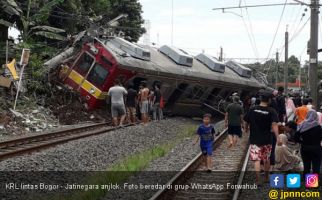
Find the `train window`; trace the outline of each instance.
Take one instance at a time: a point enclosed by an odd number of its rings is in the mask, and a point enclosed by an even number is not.
[[[82,74],[84,75],[87,74],[88,71],[91,67],[94,61],[94,58],[92,57],[87,53],[83,53],[83,55],[81,55],[81,56],[78,60],[76,66],[76,71],[77,71]]]
[[[104,84],[105,80],[108,75],[108,70],[99,64],[97,62],[90,72],[87,78],[87,80],[95,85],[95,86],[100,87]]]

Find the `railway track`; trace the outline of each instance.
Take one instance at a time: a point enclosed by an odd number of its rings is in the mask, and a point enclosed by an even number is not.
[[[216,138],[214,143],[213,162],[212,172],[208,173],[202,169],[202,153],[199,154],[192,160],[165,185],[171,186],[158,191],[150,200],[181,199],[198,199],[202,200],[219,199],[225,200],[230,199],[237,200],[240,192],[239,189],[228,187],[227,182],[231,185],[241,185],[243,182],[244,173],[247,167],[249,151],[248,146],[248,135],[244,136],[239,142],[237,147],[233,150],[227,149],[227,143],[223,141],[227,138],[227,128]],[[203,186],[209,186],[206,190]],[[180,185],[182,188],[175,188]]]
[[[69,141],[87,137],[104,133],[118,129],[120,127],[113,127],[109,126],[111,122],[103,122],[105,123],[100,123],[83,126],[70,129],[57,131],[38,135],[23,137],[15,139],[0,142],[0,160],[1,160],[15,156],[28,153],[50,147],[56,145],[68,142]]]

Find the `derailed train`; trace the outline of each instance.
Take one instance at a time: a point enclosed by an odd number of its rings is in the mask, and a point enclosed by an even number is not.
[[[132,83],[137,90],[141,81],[144,80],[151,86],[156,83],[161,84],[161,89],[166,109],[174,114],[194,116],[192,115],[199,115],[204,112],[213,112],[220,110],[220,105],[231,96],[232,92],[238,92],[242,98],[246,96],[255,93],[259,90],[267,86],[255,78],[252,74],[251,70],[233,61],[225,63],[220,62],[210,55],[204,54],[200,54],[196,56],[192,56],[180,49],[166,45],[159,48],[131,43],[121,38],[115,37],[98,38],[94,37],[82,43],[81,47],[75,50],[75,48],[69,49],[52,60],[58,59],[69,58],[60,63],[59,77],[64,84],[74,90],[79,91],[84,98],[86,106],[90,109],[94,109],[100,107],[105,101],[108,89],[113,85],[115,79],[119,79],[125,84]]]

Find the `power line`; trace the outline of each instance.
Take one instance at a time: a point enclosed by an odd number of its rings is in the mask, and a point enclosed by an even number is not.
[[[247,8],[263,7],[281,6],[284,5],[282,6],[289,5],[301,5],[301,3],[289,3],[279,4],[275,3],[277,4],[266,4],[254,5],[240,6],[242,5],[238,6],[228,7],[214,8],[211,10],[224,10],[222,11],[229,9]]]
[[[256,57],[260,57],[259,54],[257,46],[255,37],[254,36],[252,24],[249,13],[247,8],[245,8],[247,15],[249,23],[249,25],[251,36],[253,40],[254,45],[256,53]],[[244,0],[244,3],[246,7],[246,0]]]
[[[298,37],[301,32],[303,31],[310,19],[310,16],[299,29],[294,33],[290,39],[289,44]],[[279,48],[281,52],[280,53],[282,54],[284,50],[285,44],[283,44],[282,47]]]
[[[267,57],[268,58],[270,57],[271,51],[275,41],[280,25],[283,17],[287,2],[287,0],[285,0],[285,1],[281,15],[279,20],[278,25],[275,32],[272,43],[271,43],[269,51]],[[267,67],[270,68],[270,67],[271,66]]]
[[[293,28],[295,28],[295,25],[300,15],[301,15],[302,5],[299,7],[299,9],[296,15],[294,20],[293,21],[292,25],[290,27],[290,33],[294,31],[295,30],[297,30]],[[302,14],[302,18],[301,16],[299,23],[300,25],[301,20],[302,22],[303,16]]]
[[[295,34],[290,38],[289,43],[290,44],[299,36],[302,31],[306,26],[309,20],[310,20],[310,16],[307,20]],[[283,54],[285,49],[284,50],[285,44],[280,48],[279,48],[278,52],[280,56],[281,58]],[[271,71],[271,67],[273,67],[269,65],[268,68],[270,68],[266,71]]]
[[[297,21],[299,16],[300,16],[300,12],[302,8],[302,4],[298,11],[295,19],[290,27],[289,31],[291,35],[295,35],[291,33],[294,32],[292,31],[297,32],[300,25],[302,21],[304,16],[306,15],[302,14],[302,16],[299,21],[295,29],[295,25]],[[284,40],[278,49],[278,52],[280,53],[281,57],[284,51],[285,43]]]
[[[259,57],[257,52],[256,47],[253,42],[251,35],[248,29],[247,25],[243,16],[241,17],[247,33],[249,39],[251,44],[251,46],[254,52],[255,57]]]

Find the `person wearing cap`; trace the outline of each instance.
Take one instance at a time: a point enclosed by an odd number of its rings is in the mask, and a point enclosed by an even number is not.
[[[244,117],[245,125],[245,132],[249,132],[247,131],[250,130],[249,138],[250,144],[250,160],[254,162],[254,167],[256,174],[256,182],[259,186],[261,185],[260,172],[261,167],[260,165],[262,160],[264,165],[265,177],[265,181],[268,181],[269,176],[270,162],[270,156],[272,148],[272,134],[271,130],[273,130],[273,133],[278,140],[280,144],[280,140],[278,136],[278,117],[276,111],[272,108],[268,106],[271,97],[271,93],[266,92],[262,92],[260,96],[261,101],[259,105],[252,108],[250,110]]]
[[[232,101],[234,98],[235,97],[239,97],[237,92],[234,92],[231,97],[232,97]],[[239,99],[238,103],[243,107],[243,102]]]
[[[225,127],[228,128],[228,132],[229,144],[228,148],[235,147],[236,147],[238,139],[239,136],[239,139],[242,135],[242,128],[243,112],[243,108],[239,103],[239,98],[238,96],[234,96],[233,99],[233,103],[229,104],[226,109],[225,118]]]

